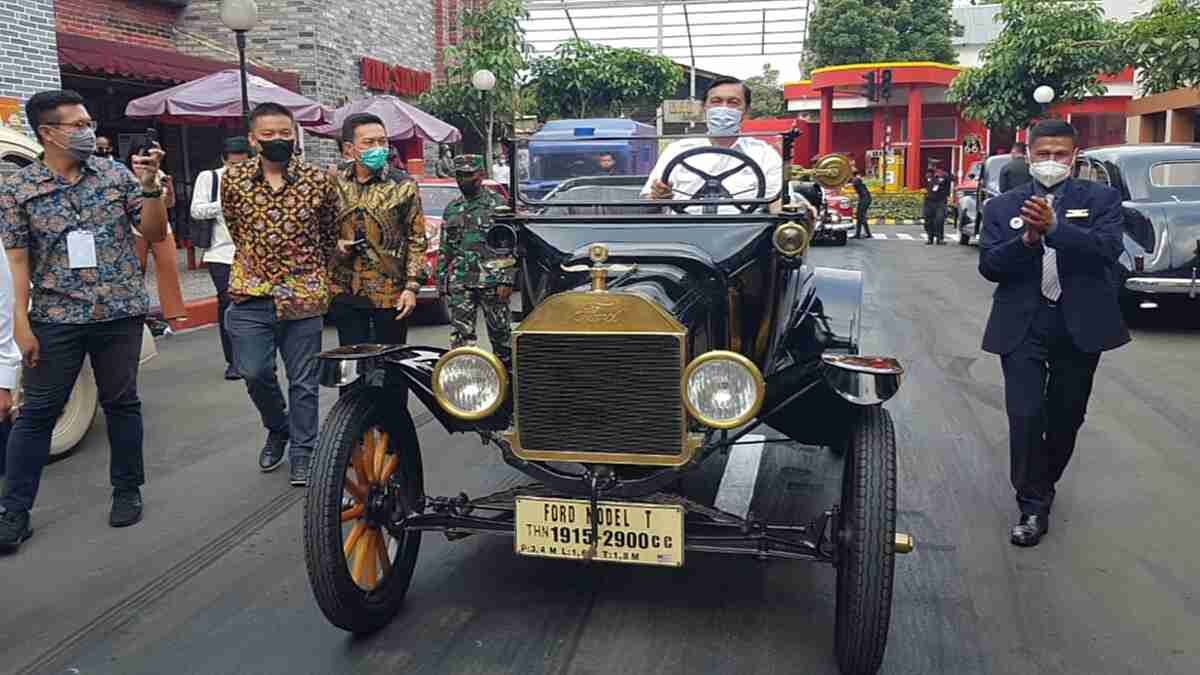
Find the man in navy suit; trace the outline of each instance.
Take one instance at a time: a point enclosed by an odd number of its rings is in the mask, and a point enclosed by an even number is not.
[[[983,340],[983,350],[1001,356],[1010,433],[1011,478],[1021,515],[1011,532],[1012,544],[1034,547],[1046,532],[1056,487],[1073,453],[1079,428],[1083,422],[1100,353],[1127,343],[1130,339],[1120,312],[1112,268],[1123,250],[1121,197],[1115,189],[1070,177],[1077,151],[1075,129],[1063,120],[1044,120],[1030,131],[1030,172],[1034,180],[990,200],[984,210],[979,269],[984,277],[998,284]]]

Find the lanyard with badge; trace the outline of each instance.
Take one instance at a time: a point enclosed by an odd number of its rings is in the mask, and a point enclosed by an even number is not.
[[[97,259],[94,233],[87,230],[78,229],[68,232],[66,238],[68,258],[68,265],[70,269],[88,269],[97,267]],[[75,213],[77,223],[82,220],[82,208],[72,193],[68,191],[65,195],[66,200]]]

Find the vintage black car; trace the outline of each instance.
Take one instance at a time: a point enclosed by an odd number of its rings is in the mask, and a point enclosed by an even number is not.
[[[1133,144],[1092,148],[1082,153],[1077,165],[1077,175],[1113,187],[1121,192],[1124,212],[1124,251],[1114,271],[1115,281],[1120,284],[1122,303],[1128,314],[1142,307],[1158,306],[1172,300],[1194,300],[1200,296],[1200,150],[1200,144]]]
[[[1012,160],[1010,153],[990,157],[970,169],[977,174],[977,184],[972,188],[959,190],[958,203],[954,216],[959,235],[959,243],[963,245],[978,244],[980,233],[983,209],[989,199],[1000,194],[1000,175],[1003,170]],[[968,181],[972,176],[968,175]]]
[[[896,531],[896,442],[892,420],[881,404],[898,392],[903,367],[893,358],[859,354],[863,279],[857,271],[813,267],[805,259],[815,226],[808,207],[785,205],[772,214],[762,171],[738,150],[703,146],[679,155],[665,174],[716,161],[758,176],[756,193],[732,199],[712,175],[699,193],[667,204],[636,199],[596,201],[605,181],[568,185],[551,206],[515,195],[486,238],[500,262],[514,260],[523,275],[522,300],[529,311],[514,332],[512,370],[483,348],[361,345],[322,353],[324,385],[354,387],[331,409],[322,429],[305,509],[305,544],[308,573],[319,606],[332,624],[354,633],[374,632],[394,617],[407,593],[423,532],[441,532],[451,540],[482,533],[513,537],[515,554],[576,561],[679,567],[694,554],[731,554],[749,558],[818,561],[837,568],[835,652],[844,673],[875,673],[884,654],[891,607],[895,554],[912,551],[912,537]],[[683,479],[706,463],[718,462],[752,430],[768,424],[788,449],[804,446],[842,463],[840,497],[813,513],[785,522],[729,513],[682,490]],[[448,431],[477,434],[531,482],[490,495],[429,495],[424,491],[420,442],[407,408],[396,393],[406,386]],[[849,177],[849,165],[836,160],[818,165],[815,179],[833,186]]]

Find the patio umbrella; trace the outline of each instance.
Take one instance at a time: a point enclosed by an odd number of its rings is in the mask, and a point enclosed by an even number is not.
[[[415,136],[434,143],[455,143],[461,141],[462,135],[458,129],[393,96],[384,95],[355,100],[333,111],[327,124],[310,128],[309,131],[319,136],[336,139],[340,138],[342,124],[348,116],[358,113],[371,113],[382,119],[390,141],[395,142],[411,139]]]
[[[130,101],[126,109],[126,116],[136,118],[154,117],[165,123],[181,124],[216,123],[226,119],[240,120],[243,116],[241,94],[240,71],[231,69],[222,71]],[[247,84],[250,107],[265,102],[278,103],[291,110],[299,124],[309,126],[326,122],[325,110],[319,103],[284,88],[256,75],[248,74]]]

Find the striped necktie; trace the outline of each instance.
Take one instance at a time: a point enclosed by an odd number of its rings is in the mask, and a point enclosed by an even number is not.
[[[1047,245],[1043,238],[1043,250],[1041,291],[1044,297],[1052,302],[1057,302],[1061,296],[1062,292],[1057,265],[1057,255],[1055,249]],[[1053,211],[1054,205],[1054,194],[1048,194],[1044,197]]]

